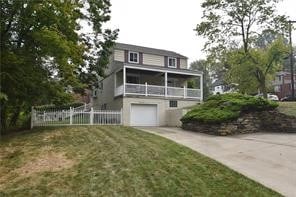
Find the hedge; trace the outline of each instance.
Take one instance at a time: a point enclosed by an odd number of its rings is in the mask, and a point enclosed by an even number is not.
[[[237,119],[241,113],[255,111],[261,111],[275,109],[279,105],[275,102],[266,100],[266,99],[259,97],[250,96],[237,93],[231,93],[229,94],[223,94],[211,96],[202,104],[194,107],[193,109],[183,116],[181,120],[183,123],[195,121],[203,123],[220,123],[229,121]]]
[[[34,109],[43,110],[65,110],[70,108],[71,107],[75,107],[73,108],[78,107],[84,105],[84,103],[80,102],[76,102],[74,103],[70,103],[62,105],[55,105],[51,104],[49,105],[35,106]]]

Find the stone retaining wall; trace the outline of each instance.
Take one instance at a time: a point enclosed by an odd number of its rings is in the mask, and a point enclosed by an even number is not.
[[[216,135],[220,135],[224,136],[227,135],[231,135],[239,133],[250,133],[262,131],[271,132],[291,132],[296,133],[296,117],[289,116],[281,113],[276,110],[271,111],[253,112],[242,114],[237,120],[219,124],[209,124],[194,122],[183,123],[182,126],[183,129],[206,133]]]

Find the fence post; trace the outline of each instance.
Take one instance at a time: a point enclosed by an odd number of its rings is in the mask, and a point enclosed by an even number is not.
[[[145,82],[145,96],[149,95],[148,94],[148,90],[147,92],[148,89],[147,82]]]
[[[123,125],[123,109],[121,107],[120,116],[120,124]]]
[[[86,111],[86,103],[84,103],[84,111]]]
[[[34,119],[35,115],[34,111],[34,107],[32,105],[31,110],[31,129],[35,126],[33,125],[34,123]]]
[[[185,86],[183,87],[184,91],[184,98],[186,98],[186,87]]]
[[[44,110],[43,117],[43,123],[45,123],[45,112]]]
[[[73,110],[70,106],[70,125],[74,124],[73,123]]]
[[[94,114],[93,107],[91,107],[90,116],[90,124],[93,125]]]

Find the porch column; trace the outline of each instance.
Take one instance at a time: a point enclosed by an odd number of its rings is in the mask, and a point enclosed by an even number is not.
[[[114,77],[114,96],[116,96],[117,82],[117,72],[115,72]]]
[[[203,75],[204,74],[200,75],[200,87],[201,95],[200,93],[201,96],[200,101],[203,101]]]
[[[126,82],[126,69],[127,68],[123,67],[123,96],[125,96],[125,92]]]
[[[167,72],[165,72],[165,97],[167,97]]]

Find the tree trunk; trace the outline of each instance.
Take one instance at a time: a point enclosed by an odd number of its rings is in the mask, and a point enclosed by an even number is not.
[[[21,109],[21,107],[19,106],[17,106],[11,117],[9,126],[15,126],[17,121],[18,120]]]
[[[0,134],[0,138],[4,130],[5,131],[7,127],[6,120],[7,122],[7,111],[5,105],[4,106],[2,102],[1,105],[1,123]]]
[[[260,90],[262,93],[264,98],[267,99],[267,88],[266,87],[265,76],[264,79],[263,78],[260,82]]]

